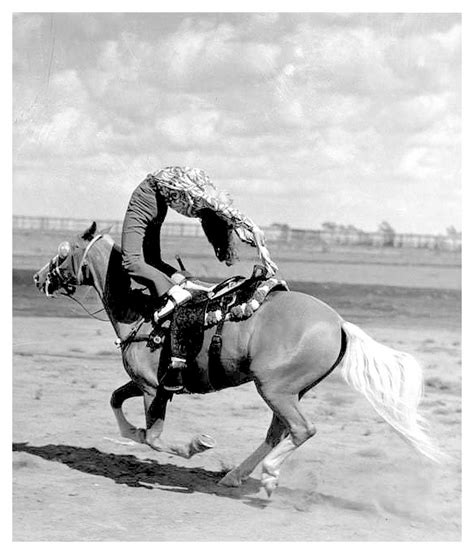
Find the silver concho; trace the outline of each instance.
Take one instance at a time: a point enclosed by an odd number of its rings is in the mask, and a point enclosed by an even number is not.
[[[58,247],[58,255],[60,259],[64,259],[65,258],[70,254],[71,250],[71,246],[69,242],[67,241],[63,241]]]

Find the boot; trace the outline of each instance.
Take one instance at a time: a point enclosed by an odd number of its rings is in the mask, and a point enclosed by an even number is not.
[[[182,376],[182,371],[187,368],[186,360],[179,358],[172,357],[170,366],[168,367],[168,371],[165,378],[165,382],[163,384],[163,388],[167,391],[175,393],[183,392],[184,388]]]
[[[176,285],[170,288],[167,294],[167,300],[165,304],[161,309],[157,310],[154,314],[154,319],[155,323],[159,323],[159,321],[166,317],[174,310],[176,306],[184,304],[192,298],[192,294],[180,286]]]
[[[183,288],[191,292],[196,291],[203,292],[207,292],[207,293],[211,291],[215,285],[205,285],[188,279],[182,284]]]

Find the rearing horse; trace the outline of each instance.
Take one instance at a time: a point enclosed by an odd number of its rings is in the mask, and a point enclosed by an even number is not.
[[[422,419],[418,412],[423,386],[422,369],[411,355],[392,349],[373,340],[357,326],[345,321],[331,308],[320,300],[302,293],[276,291],[269,294],[266,300],[250,319],[239,322],[226,321],[222,333],[222,363],[231,380],[227,386],[233,387],[253,380],[260,395],[273,411],[273,417],[264,442],[245,460],[225,476],[219,483],[229,486],[239,486],[262,461],[262,484],[269,496],[276,489],[282,464],[290,454],[316,433],[315,426],[303,414],[299,402],[304,394],[338,367],[347,383],[365,396],[379,414],[404,438],[424,455],[438,462],[442,455],[422,428]],[[131,292],[130,279],[121,267],[121,252],[108,234],[97,234],[94,224],[72,243],[62,243],[56,256],[33,277],[37,287],[49,296],[62,288],[73,294],[77,285],[92,285],[97,292],[119,339],[123,340],[130,336],[137,322],[147,311],[144,303],[147,297]],[[158,372],[161,349],[150,349],[146,342],[137,338],[122,348],[123,365],[132,380],[112,393],[111,404],[122,436],[148,445],[155,450],[188,458],[214,445],[213,439],[206,435],[200,435],[183,444],[168,443],[161,438],[169,394],[160,385],[161,376]],[[209,382],[209,346],[214,330],[209,329],[205,331],[203,346],[197,357],[197,372],[185,379],[188,390],[202,393],[214,391]],[[124,416],[121,405],[129,398],[143,395],[146,418],[146,429],[135,428]],[[143,340],[152,330],[152,320],[147,317],[139,330]]]

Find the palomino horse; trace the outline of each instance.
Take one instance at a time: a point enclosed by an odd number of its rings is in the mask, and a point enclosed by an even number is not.
[[[227,321],[222,330],[222,364],[231,379],[222,388],[254,381],[258,392],[274,413],[265,441],[249,457],[223,477],[220,484],[238,487],[262,461],[262,484],[269,496],[276,489],[282,464],[290,454],[316,433],[315,426],[304,415],[299,404],[301,397],[337,367],[349,385],[364,395],[380,415],[405,439],[427,457],[437,461],[441,454],[422,428],[422,419],[417,411],[422,392],[422,369],[411,355],[394,350],[375,341],[355,325],[345,321],[331,308],[321,301],[304,293],[276,291],[269,294],[267,299],[251,318],[240,322]],[[159,384],[163,376],[158,373],[161,348],[151,349],[144,340],[152,330],[150,306],[146,306],[148,296],[131,290],[130,280],[121,266],[121,252],[108,234],[97,234],[94,224],[72,243],[62,243],[56,256],[33,277],[37,287],[49,296],[61,288],[73,295],[77,285],[92,285],[97,292],[119,339],[126,342],[122,349],[123,364],[131,380],[112,394],[111,403],[122,436],[149,445],[152,449],[188,458],[214,445],[213,438],[203,434],[183,444],[168,443],[161,438],[169,394]],[[185,377],[185,384],[190,391],[205,393],[213,390],[209,383],[209,344],[214,332],[213,328],[206,330],[202,348],[197,357],[197,375]],[[121,406],[126,399],[143,394],[146,418],[146,429],[135,428],[124,416]],[[144,320],[136,337],[127,341],[136,329],[137,321]]]

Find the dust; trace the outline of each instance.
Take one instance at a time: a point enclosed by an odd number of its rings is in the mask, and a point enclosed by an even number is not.
[[[388,472],[379,476],[370,492],[371,497],[376,507],[381,511],[411,520],[429,520],[435,517],[437,510],[434,485],[439,471],[433,466],[428,463],[414,463],[399,461],[395,472]]]
[[[323,460],[308,460],[300,459],[296,456],[285,463],[282,484],[276,491],[274,507],[297,512],[318,512],[322,509],[335,511],[340,515],[357,512],[368,517],[396,517],[408,523],[432,523],[443,517],[443,507],[439,503],[440,485],[453,468],[438,466],[409,452],[405,458],[398,457],[393,461],[380,447],[367,447],[354,452],[364,460],[360,464],[353,459],[345,464]],[[448,479],[452,480],[454,476],[450,475]]]

